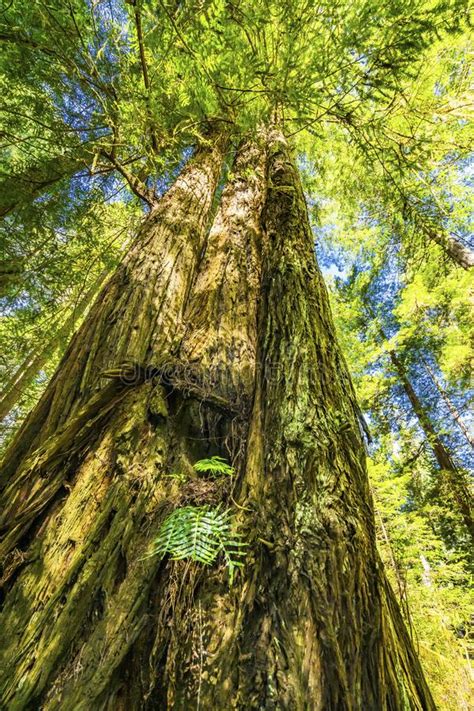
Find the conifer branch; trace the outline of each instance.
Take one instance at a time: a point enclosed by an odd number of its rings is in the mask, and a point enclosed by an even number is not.
[[[134,175],[120,162],[110,153],[102,150],[102,153],[113,165],[120,174],[124,177],[135,195],[147,203],[150,208],[153,208],[156,204],[158,199],[154,191],[146,186],[138,177]]]

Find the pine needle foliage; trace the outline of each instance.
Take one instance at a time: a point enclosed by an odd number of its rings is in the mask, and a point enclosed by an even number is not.
[[[232,513],[229,509],[224,510],[219,506],[215,507],[203,506],[184,506],[176,509],[163,521],[151,555],[156,555],[163,557],[168,554],[172,560],[188,559],[209,566],[215,563],[219,555],[223,555],[229,574],[231,585],[237,568],[242,567],[245,544],[241,535],[234,530]]]

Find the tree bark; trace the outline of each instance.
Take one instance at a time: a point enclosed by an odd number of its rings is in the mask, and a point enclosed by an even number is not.
[[[372,710],[434,709],[434,704],[375,550],[375,529],[357,406],[348,373],[335,339],[327,295],[314,255],[313,241],[297,170],[281,133],[242,144],[202,256],[205,224],[220,171],[221,145],[199,155],[148,219],[128,263],[128,281],[121,270],[104,291],[74,341],[46,395],[27,426],[40,432],[28,436],[29,461],[13,472],[5,495],[12,508],[5,522],[10,553],[5,565],[5,599],[1,622],[5,640],[1,694],[9,710],[32,708],[71,710],[205,709]],[[249,545],[245,567],[231,587],[223,563],[206,569],[193,562],[145,557],[166,514],[182,504],[220,504],[233,507]],[[196,459],[216,454],[230,458],[236,470],[231,481],[198,477],[191,466]],[[190,475],[183,485],[166,474],[182,470]],[[94,390],[105,368],[112,383]],[[126,357],[142,367],[117,366]]]
[[[74,307],[72,311],[61,326],[60,325],[55,334],[45,346],[30,353],[11,379],[0,395],[0,423],[7,416],[19,401],[35,377],[61,343],[70,336],[78,319],[80,319],[96,294],[100,286],[108,275],[109,270],[104,270],[97,278],[92,285]]]
[[[474,251],[464,244],[458,239],[451,235],[442,235],[427,229],[428,238],[437,244],[441,246],[448,256],[458,265],[467,270],[474,267]]]

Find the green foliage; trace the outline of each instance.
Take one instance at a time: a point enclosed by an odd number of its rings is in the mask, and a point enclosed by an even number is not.
[[[234,473],[234,469],[222,457],[214,456],[208,459],[203,459],[198,461],[194,464],[194,468],[197,472],[209,474],[213,478],[221,476],[230,476]]]
[[[164,521],[161,527],[151,555],[165,556],[167,554],[174,560],[188,559],[206,565],[212,565],[222,555],[228,570],[231,583],[233,581],[236,569],[242,567],[243,549],[245,545],[240,534],[235,531],[231,510],[222,510],[220,506],[214,508],[207,506],[186,506],[174,510]]]
[[[403,609],[408,612],[408,621],[413,632],[423,666],[429,680],[431,690],[440,709],[468,709],[471,683],[468,663],[468,638],[462,634],[469,630],[472,607],[472,583],[467,556],[445,545],[439,534],[437,523],[440,515],[445,519],[446,513],[436,512],[432,506],[414,507],[412,484],[414,472],[410,467],[401,467],[398,471],[394,465],[403,463],[403,454],[395,455],[395,462],[386,441],[374,457],[369,460],[369,473],[375,496],[378,524],[384,526],[383,532],[379,530],[378,540],[380,551],[394,589],[401,599]],[[430,476],[425,462],[417,462],[416,477]]]
[[[420,342],[434,354],[446,379],[456,388],[462,389],[469,386],[474,355],[474,323],[472,317],[472,293],[474,286],[472,272],[453,268],[444,268],[441,275],[439,265],[442,261],[442,249],[436,246],[432,250],[431,259],[427,260],[409,273],[399,302],[394,310],[394,314],[401,325],[398,336],[399,347],[412,347]]]
[[[212,458],[198,460],[193,466],[193,467],[196,472],[206,474],[209,478],[216,479],[222,477],[232,476],[234,469],[222,457],[216,456],[211,457]],[[187,481],[189,478],[188,474],[181,472],[172,472],[164,476],[181,484]]]

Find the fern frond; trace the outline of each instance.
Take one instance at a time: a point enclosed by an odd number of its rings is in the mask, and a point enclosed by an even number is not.
[[[222,553],[228,569],[231,583],[233,579],[235,570],[243,565],[242,559],[244,554],[243,550],[246,545],[239,534],[233,530],[231,510],[222,510],[220,506],[213,508],[206,506],[198,507],[190,506],[175,509],[163,522],[156,540],[154,549],[150,555],[158,555],[162,557],[167,554],[174,560],[188,559],[207,565],[212,565],[216,560],[218,555]]]
[[[230,476],[234,473],[234,469],[222,457],[214,456],[208,459],[201,459],[194,464],[194,468],[197,472],[201,472],[209,474],[214,477],[222,475]]]

